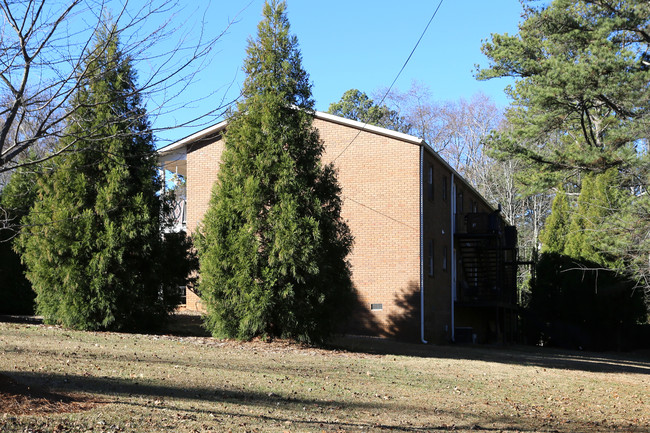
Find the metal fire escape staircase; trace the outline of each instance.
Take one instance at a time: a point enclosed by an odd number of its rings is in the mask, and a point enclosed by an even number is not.
[[[459,271],[455,306],[463,310],[466,316],[471,311],[473,317],[481,317],[494,323],[494,330],[489,334],[485,334],[484,341],[499,342],[515,342],[517,331],[517,236],[515,227],[507,226],[498,213],[473,213],[457,216],[464,224],[456,224],[455,241]],[[467,321],[462,326],[480,326],[476,321],[471,325]],[[487,328],[483,325],[484,333]],[[476,328],[471,332],[477,332]]]
[[[516,303],[516,278],[517,266],[516,229],[509,226],[505,226],[497,214],[472,213],[464,216],[466,230],[456,232],[456,240],[462,273],[459,287],[458,300],[462,302],[481,303]]]
[[[499,298],[503,269],[503,255],[497,238],[491,234],[458,234],[459,257],[461,261],[464,276],[459,299],[466,302],[480,302],[495,301]]]

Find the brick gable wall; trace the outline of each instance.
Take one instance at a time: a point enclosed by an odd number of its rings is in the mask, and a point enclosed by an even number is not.
[[[420,339],[420,276],[422,267],[424,288],[425,340],[435,343],[445,343],[451,339],[452,257],[451,225],[452,183],[451,170],[429,151],[424,151],[424,163],[420,174],[420,146],[400,139],[354,128],[316,117],[314,123],[325,146],[323,164],[334,162],[342,190],[343,207],[342,216],[347,222],[355,239],[353,250],[349,258],[352,268],[353,283],[358,294],[356,310],[345,331],[415,341]],[[223,138],[219,136],[187,146],[187,228],[190,233],[195,231],[208,206],[224,148]],[[464,213],[471,212],[471,202],[477,202],[479,212],[489,210],[484,201],[456,177],[457,193],[462,191]],[[202,310],[200,299],[188,290],[186,308]],[[420,187],[423,191],[423,239],[421,260],[420,227]],[[428,194],[428,168],[433,167],[433,195]],[[430,241],[433,249],[433,275],[429,275]],[[462,215],[456,219],[462,224]],[[448,190],[443,193],[444,184]]]
[[[356,129],[317,118],[313,125],[319,130],[321,138],[325,144],[324,163],[335,161],[344,203],[342,216],[348,223],[355,238],[354,249],[349,258],[352,268],[354,285],[358,292],[359,308],[354,316],[350,332],[414,339],[418,339],[419,303],[413,304],[413,299],[418,297],[420,281],[419,220],[419,146],[369,132],[360,132]],[[371,310],[373,304],[376,309],[381,305],[381,309]]]

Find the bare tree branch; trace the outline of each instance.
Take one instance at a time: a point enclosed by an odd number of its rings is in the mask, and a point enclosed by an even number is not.
[[[84,81],[97,72],[88,70],[88,64],[83,60],[89,55],[99,55],[105,47],[99,47],[93,52],[90,45],[94,34],[110,16],[116,27],[111,29],[122,41],[122,51],[139,65],[146,67],[137,88],[131,89],[153,103],[152,117],[174,105],[174,100],[194,82],[198,71],[207,65],[216,44],[236,20],[229,20],[222,29],[215,32],[205,26],[205,13],[193,14],[184,21],[179,20],[186,7],[178,0],[150,0],[140,1],[118,0],[32,0],[21,2],[0,0],[0,105],[0,173],[10,171],[22,165],[35,165],[69,150],[76,140],[68,140],[71,144],[34,160],[21,161],[19,156],[27,150],[49,139],[59,140],[64,136],[65,126],[73,121],[78,110],[72,98],[84,85]],[[231,102],[222,97],[220,103],[184,125],[213,120],[219,117]],[[88,131],[88,138],[92,138],[93,131]],[[153,129],[145,133],[154,133]]]

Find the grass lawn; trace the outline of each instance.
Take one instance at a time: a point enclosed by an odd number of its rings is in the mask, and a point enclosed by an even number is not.
[[[500,348],[408,345],[368,339],[341,338],[333,343],[333,349],[306,348],[285,342],[232,342],[199,337],[82,332],[35,324],[0,323],[0,432],[246,432],[250,431],[295,432],[387,431],[392,432],[459,431],[555,432],[594,431],[650,432],[650,360],[639,354],[600,354],[517,347]]]

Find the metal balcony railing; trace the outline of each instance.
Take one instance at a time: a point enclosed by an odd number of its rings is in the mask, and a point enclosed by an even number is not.
[[[177,199],[172,203],[171,216],[172,220],[172,224],[171,231],[175,232],[184,231],[186,230],[186,200],[182,199]]]

